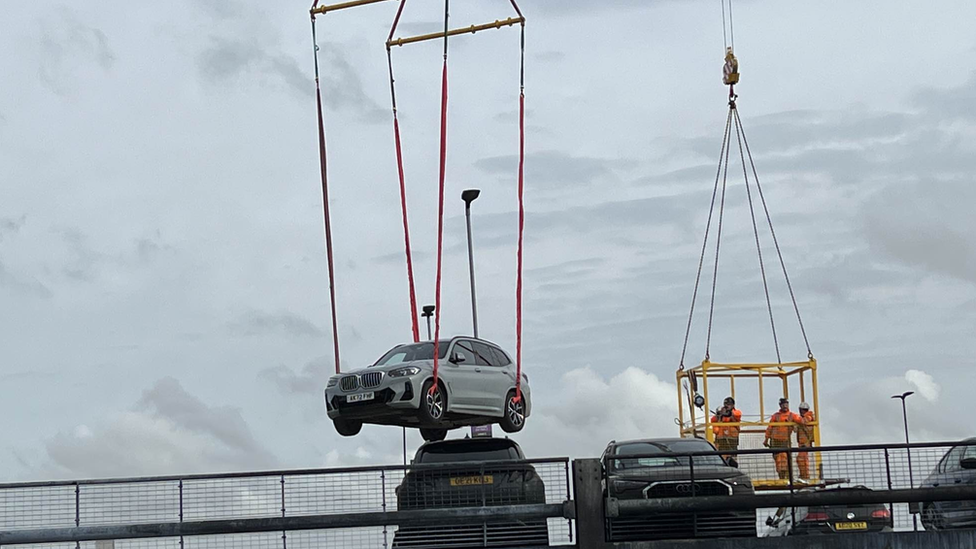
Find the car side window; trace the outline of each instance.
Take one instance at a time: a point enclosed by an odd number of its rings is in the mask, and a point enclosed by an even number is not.
[[[473,349],[476,356],[477,365],[488,366],[492,366],[497,365],[492,354],[491,355],[490,347],[480,342],[472,342]]]
[[[465,361],[461,364],[470,365],[476,365],[476,355],[472,347],[472,342],[465,340],[458,340],[454,348],[454,353],[463,357]]]
[[[490,346],[489,347],[492,357],[492,361],[493,365],[500,366],[506,366],[512,363],[508,358],[504,352],[497,348]]]
[[[943,471],[948,473],[957,471],[961,469],[960,463],[965,447],[959,446],[955,447],[949,452],[944,460],[943,467]]]

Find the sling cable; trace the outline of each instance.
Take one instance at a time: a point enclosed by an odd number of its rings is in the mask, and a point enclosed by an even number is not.
[[[316,16],[343,9],[381,2],[387,0],[353,0],[335,4],[318,6],[320,0],[314,0],[310,9],[311,27],[313,44],[314,72],[316,92],[317,120],[321,183],[323,199],[323,212],[328,268],[331,314],[335,368],[336,374],[340,373],[340,356],[337,317],[331,220],[329,202],[326,138],[318,56],[319,49],[316,32]]]
[[[406,1],[401,0],[386,43],[394,126],[394,134],[400,192],[412,322],[414,341],[420,341],[417,323],[416,302],[409,234],[402,152],[392,55],[392,47],[430,40],[443,39],[443,59],[441,81],[438,201],[438,218],[435,286],[433,382],[427,395],[428,399],[434,398],[438,385],[443,242],[444,197],[446,173],[448,85],[448,41],[449,37],[519,24],[521,28],[520,43],[518,206],[519,211],[517,261],[516,318],[516,393],[512,405],[521,406],[521,346],[522,254],[524,223],[523,189],[524,185],[524,67],[525,19],[515,1],[509,0],[518,16],[483,24],[451,29],[449,25],[450,10],[448,0],[444,4],[444,31],[404,38],[394,38]]]
[[[722,0],[723,28],[725,55],[722,82],[729,88],[727,116],[688,318],[677,374],[679,416],[677,420],[681,436],[705,438],[734,456],[734,450],[756,448],[769,442],[770,432],[784,436],[781,444],[792,448],[795,433],[796,447],[820,446],[817,362],[813,355],[759,177],[739,113],[735,88],[739,81],[739,63],[734,51],[734,30],[731,0]],[[729,157],[734,139],[741,165],[776,362],[735,364],[711,362],[711,346],[718,272],[728,184]],[[760,203],[807,353],[806,361],[783,362],[773,310],[756,212],[756,196]],[[794,475],[809,484],[823,483],[823,472],[819,453],[813,453],[817,470],[810,476],[807,451],[786,451],[775,459],[775,473],[762,465],[773,465],[768,455],[740,455],[740,463],[757,461],[748,465],[756,489],[774,489],[793,484]],[[700,365],[686,369],[685,362],[695,309],[717,202],[718,208],[709,308],[703,360]],[[813,403],[811,420],[783,422],[779,413],[767,414],[765,403],[766,381],[781,384],[776,396],[788,405],[791,388],[798,388],[799,403],[811,399]],[[710,401],[716,390],[729,392],[718,395],[719,400],[729,395],[735,408],[747,408],[740,420],[712,416]],[[756,380],[758,401],[755,405],[735,402],[736,380]],[[796,456],[796,470],[786,456]]]

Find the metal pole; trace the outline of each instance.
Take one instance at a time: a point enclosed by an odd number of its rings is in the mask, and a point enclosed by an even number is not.
[[[910,488],[914,490],[913,467],[912,469],[911,453],[908,422],[907,415],[907,405],[906,401],[907,397],[912,395],[915,391],[908,391],[900,395],[894,395],[890,398],[896,398],[901,400],[903,411],[903,420],[905,432],[906,450],[909,472]],[[912,513],[913,521],[913,530],[918,531],[918,521],[916,513]]]
[[[465,209],[467,240],[469,267],[470,288],[472,311],[473,335],[476,339],[478,336],[478,329],[476,299],[475,278],[472,237],[471,214],[471,203],[480,195],[480,190],[474,189],[470,189],[462,192],[461,198],[465,203]]]

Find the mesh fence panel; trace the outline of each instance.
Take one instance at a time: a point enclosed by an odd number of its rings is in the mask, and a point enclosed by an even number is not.
[[[86,526],[120,526],[140,524],[333,515],[392,511],[550,503],[559,505],[570,498],[568,459],[523,462],[444,464],[433,467],[422,466],[303,471],[163,478],[0,485],[0,530],[14,531]],[[86,549],[128,548],[259,547],[410,547],[419,539],[441,540],[445,545],[481,547],[530,537],[542,545],[572,543],[571,523],[563,518],[532,521],[498,521],[455,528],[443,526],[398,528],[394,525],[373,527],[244,534],[125,540],[77,544]],[[76,548],[76,543],[44,545],[53,548]]]

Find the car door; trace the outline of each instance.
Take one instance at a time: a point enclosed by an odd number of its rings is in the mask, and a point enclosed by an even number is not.
[[[451,393],[451,401],[448,407],[453,411],[468,413],[477,413],[480,409],[478,394],[480,377],[476,363],[476,357],[470,340],[458,339],[453,344],[449,352],[446,367],[442,370],[445,380],[449,384]]]
[[[473,344],[476,356],[476,363],[478,367],[478,372],[481,376],[480,388],[481,406],[489,415],[501,417],[504,413],[504,401],[511,382],[496,356],[492,347],[485,343],[474,340]]]

